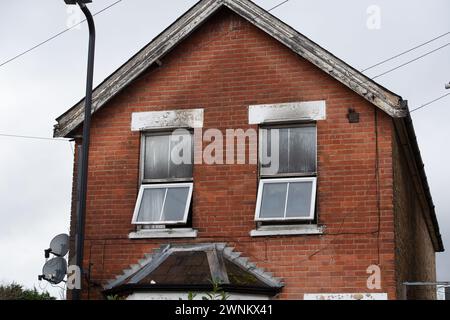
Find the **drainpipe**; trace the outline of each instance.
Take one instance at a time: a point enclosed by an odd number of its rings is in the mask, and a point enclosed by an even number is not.
[[[95,43],[95,26],[92,14],[90,12],[85,3],[92,2],[89,0],[65,0],[66,4],[78,4],[85,16],[89,27],[89,45],[88,54],[87,73],[84,120],[83,125],[83,132],[81,156],[80,181],[79,187],[78,204],[76,235],[76,264],[80,269],[81,287],[72,291],[72,300],[80,300],[84,276],[83,266],[84,244],[84,235],[85,223],[88,177],[88,167],[91,118],[94,63]]]

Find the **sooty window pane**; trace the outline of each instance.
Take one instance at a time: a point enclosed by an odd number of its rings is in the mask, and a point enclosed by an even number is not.
[[[310,216],[311,208],[311,198],[312,194],[313,182],[308,181],[306,182],[297,182],[289,184],[289,192],[288,197],[286,214],[286,218],[306,218]]]
[[[181,134],[177,134],[170,137],[171,158],[169,172],[169,178],[191,178],[193,174],[193,169],[192,162],[193,164],[192,139],[192,135]]]
[[[289,143],[289,129],[287,128],[283,128],[281,129],[276,129],[274,130],[279,130],[279,167],[278,173],[286,173],[290,172],[289,169],[289,156],[288,158],[290,144]]]
[[[261,144],[260,149],[261,147],[260,153],[261,173],[262,175],[266,175],[270,174],[269,167],[270,169],[271,163],[270,161],[272,153],[271,148],[271,133],[270,129],[261,129]]]
[[[184,188],[170,188],[168,189],[165,203],[164,207],[162,220],[167,221],[183,221],[189,193],[189,187]]]
[[[311,126],[301,127],[289,129],[289,142],[288,165],[288,173],[311,173],[316,172],[316,128]]]
[[[169,135],[154,135],[150,136],[145,136],[144,172],[144,179],[165,179],[169,177]]]
[[[144,189],[137,219],[138,222],[149,222],[160,221],[161,213],[165,195],[166,191],[166,188],[154,188],[150,189]]]
[[[260,211],[260,218],[264,219],[273,218],[284,218],[285,205],[287,188],[287,183],[266,183],[263,187],[262,197]]]
[[[287,155],[289,150],[289,146],[288,139],[289,129],[285,128],[278,129],[262,129],[262,146],[261,146],[263,154],[261,156],[266,158],[261,167],[261,175],[274,175],[278,173],[284,173],[289,172],[288,163],[288,159]],[[259,160],[262,161],[263,159]]]
[[[262,165],[261,170],[261,175],[267,175],[297,173],[303,174],[316,172],[316,127],[312,126],[305,126],[303,127],[283,128],[263,129],[262,142],[262,152],[266,152],[269,157],[271,157],[272,161],[276,161],[277,154],[274,148],[278,148],[278,171],[268,170],[269,165]],[[278,130],[278,141],[273,139],[275,136],[271,133],[275,130]]]

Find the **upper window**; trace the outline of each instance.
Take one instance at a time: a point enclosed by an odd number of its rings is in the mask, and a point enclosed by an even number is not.
[[[316,142],[316,129],[315,125],[306,125],[295,127],[279,127],[261,128],[261,136],[260,145],[262,156],[270,158],[270,163],[267,161],[261,161],[261,176],[312,176],[316,174],[316,157],[317,153]]]
[[[138,196],[133,217],[132,223],[140,225],[164,225],[185,224],[187,223],[193,188],[193,170],[192,133],[186,130],[176,130],[176,131],[152,133],[146,133],[142,135],[141,158],[141,168],[140,172],[141,180],[141,185]]]
[[[148,182],[182,180],[192,180],[193,167],[192,165],[193,161],[192,142],[193,144],[192,134],[186,130],[161,133],[148,133],[143,135],[142,143],[141,170],[141,176],[144,183]],[[190,154],[182,154],[187,151]]]
[[[259,187],[255,219],[260,222],[271,221],[312,221],[315,217],[315,213],[317,158],[316,125],[307,124],[296,126],[284,126],[261,128],[260,143],[260,173],[261,177]]]

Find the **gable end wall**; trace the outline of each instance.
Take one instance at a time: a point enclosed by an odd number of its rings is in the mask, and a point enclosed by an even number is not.
[[[84,291],[84,298],[101,298],[101,285],[114,278],[155,248],[167,243],[190,243],[223,242],[234,247],[252,262],[283,279],[286,285],[278,299],[302,299],[305,293],[332,293],[387,292],[390,299],[396,299],[393,198],[392,119],[355,93],[230,11],[223,9],[162,60],[162,67],[149,70],[93,116],[92,123],[84,265],[86,270],[91,263],[91,280],[95,285]],[[254,217],[258,180],[257,165],[196,165],[194,169],[193,225],[198,231],[198,238],[177,240],[163,239],[129,240],[127,235],[134,230],[131,220],[138,191],[140,134],[130,130],[132,112],[139,112],[204,108],[204,129],[259,128],[248,124],[248,105],[324,100],[327,104],[327,120],[318,122],[318,189],[317,210],[320,224],[326,226],[325,234],[319,235],[251,238],[249,232],[255,228]],[[380,264],[382,273],[382,289],[368,290],[366,269],[372,264]],[[346,117],[350,107],[360,113],[360,123],[350,124]],[[76,224],[72,223],[71,234],[73,239]],[[73,209],[72,222],[77,217]]]
[[[436,286],[412,287],[408,287],[405,292],[402,284],[405,282],[436,282],[436,271],[435,252],[428,228],[425,219],[426,209],[421,202],[414,185],[408,166],[406,156],[397,135],[394,135],[393,140],[394,201],[395,229],[395,235],[396,247],[395,252],[397,292],[399,297],[410,299],[436,299]]]

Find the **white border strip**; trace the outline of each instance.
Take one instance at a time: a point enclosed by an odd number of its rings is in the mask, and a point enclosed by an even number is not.
[[[388,300],[388,293],[321,293],[319,294],[304,294],[304,300]]]
[[[197,238],[198,231],[194,229],[188,228],[181,228],[177,229],[173,229],[156,229],[152,230],[148,229],[144,230],[140,230],[136,232],[131,232],[128,237],[131,239],[152,239],[175,238]]]
[[[267,226],[262,226],[257,229],[250,232],[250,236],[253,237],[281,236],[306,235],[320,235],[324,233],[325,226],[311,225],[283,225],[279,226],[275,225],[269,225]]]

